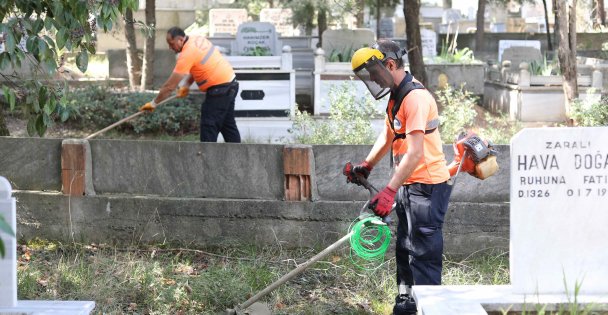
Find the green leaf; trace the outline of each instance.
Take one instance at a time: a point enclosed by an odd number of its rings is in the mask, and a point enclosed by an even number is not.
[[[47,16],[44,21],[44,25],[47,31],[51,31],[53,27],[53,19],[51,17]]]
[[[34,136],[36,133],[36,116],[31,116],[28,120],[27,127],[27,131],[29,136]]]
[[[3,91],[5,98],[9,104],[10,105],[10,109],[11,111],[14,110],[15,105],[15,101],[16,95],[15,97],[14,91],[10,90],[11,89],[7,86],[3,86]]]
[[[45,40],[48,46],[52,49],[56,48],[55,47],[55,43],[49,36],[45,35],[43,37]]]
[[[0,231],[1,231],[9,235],[14,237],[15,236],[14,232],[11,227],[6,221],[4,217],[0,215]]]
[[[38,96],[39,104],[44,107],[43,108],[46,112],[47,107],[48,97],[47,89],[45,86],[41,86],[39,90]],[[52,114],[52,109],[51,112]]]
[[[15,107],[16,100],[16,96],[13,90],[10,90],[9,93],[9,99],[8,99],[10,107],[10,110],[13,111]]]
[[[9,67],[10,65],[10,58],[8,54],[8,52],[4,52],[0,54],[0,69],[5,69]]]
[[[42,29],[44,26],[44,22],[43,20],[39,18],[33,24],[32,30],[32,34],[36,34],[40,33]]]
[[[67,40],[66,31],[65,29],[62,29],[58,31],[56,35],[56,40],[57,48],[59,49],[63,49],[65,46]]]
[[[65,108],[61,111],[61,117],[60,117],[62,122],[64,122],[68,120],[70,115],[69,109]]]
[[[14,35],[12,32],[8,32],[6,33],[5,46],[5,51],[10,52],[14,51],[16,47],[16,44]]]
[[[45,116],[44,114],[40,114],[36,120],[35,126],[37,134],[41,137],[43,137],[46,131],[48,122],[49,121],[45,120]]]
[[[41,39],[37,39],[38,43],[38,51],[40,55],[46,55],[46,50],[47,52],[48,47],[45,41]]]
[[[51,74],[51,75],[55,73],[57,69],[57,65],[55,59],[53,58],[48,58],[44,60],[44,65],[49,74]]]
[[[79,70],[84,73],[86,72],[88,64],[88,54],[86,50],[82,50],[77,56],[76,59],[76,63]]]
[[[87,49],[90,54],[95,54],[96,52],[96,48],[94,43],[88,43],[86,46]]]
[[[2,239],[0,239],[0,257],[4,258],[5,256],[5,249],[4,244]]]

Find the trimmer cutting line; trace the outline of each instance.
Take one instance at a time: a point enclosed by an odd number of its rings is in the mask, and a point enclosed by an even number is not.
[[[139,112],[133,114],[118,121],[86,137],[85,140],[91,139],[92,138],[98,135],[116,127],[128,121],[145,113],[145,111],[137,111]],[[173,95],[155,105],[158,106],[175,99],[176,97],[177,99],[177,95]]]
[[[369,190],[370,194],[370,199],[363,206],[357,219],[357,223],[353,225],[347,234],[311,258],[277,280],[244,302],[238,305],[233,309],[227,309],[225,313],[231,315],[250,314],[252,315],[269,313],[266,306],[260,303],[254,303],[280,286],[303,272],[311,265],[338,249],[348,241],[351,241],[351,248],[360,258],[372,261],[378,261],[379,256],[383,257],[390,242],[390,230],[386,222],[381,221],[381,219],[366,212],[367,207],[372,197],[378,190],[373,187],[363,176],[357,176],[363,186]],[[371,226],[377,227],[377,233],[370,233],[365,231]],[[379,246],[373,246],[379,242],[383,243]],[[357,241],[356,245],[352,243]]]

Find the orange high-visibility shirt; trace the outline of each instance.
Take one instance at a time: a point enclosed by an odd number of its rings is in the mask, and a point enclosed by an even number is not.
[[[235,76],[234,70],[227,60],[223,57],[218,49],[209,40],[202,36],[190,35],[187,40],[177,58],[176,65],[173,72],[180,74],[191,74],[196,83],[201,91],[205,92],[209,87],[220,84],[230,82]]]
[[[414,89],[404,98],[393,122],[395,132],[407,134],[405,139],[396,139],[392,144],[393,158],[397,166],[408,150],[407,141],[407,135],[414,131],[420,131],[424,132],[437,126],[438,119],[439,119],[437,106],[435,101],[431,94],[425,89]],[[403,184],[421,183],[428,184],[435,184],[447,181],[450,177],[443,152],[439,129],[433,131],[424,135],[423,152],[423,157],[419,162],[413,173]],[[392,109],[395,101],[391,99],[388,104],[388,115],[392,115]],[[386,119],[387,128],[391,129],[389,116]]]

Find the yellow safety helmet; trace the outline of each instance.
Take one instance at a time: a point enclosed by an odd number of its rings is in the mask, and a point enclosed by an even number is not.
[[[389,93],[394,84],[392,75],[385,67],[382,62],[385,56],[380,50],[368,47],[363,47],[355,52],[352,57],[351,62],[352,69],[356,76],[363,81],[374,98],[379,99]]]
[[[368,47],[363,47],[355,52],[352,57],[351,61],[352,71],[356,71],[367,62],[374,57],[380,60],[384,60],[384,54],[380,50]]]

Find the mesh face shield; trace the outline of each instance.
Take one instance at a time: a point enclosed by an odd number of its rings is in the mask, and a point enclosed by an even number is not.
[[[372,95],[376,100],[380,99],[390,92],[393,85],[393,78],[390,72],[386,69],[381,60],[380,60],[374,56],[369,60],[354,70],[355,75],[361,80],[363,81]]]

